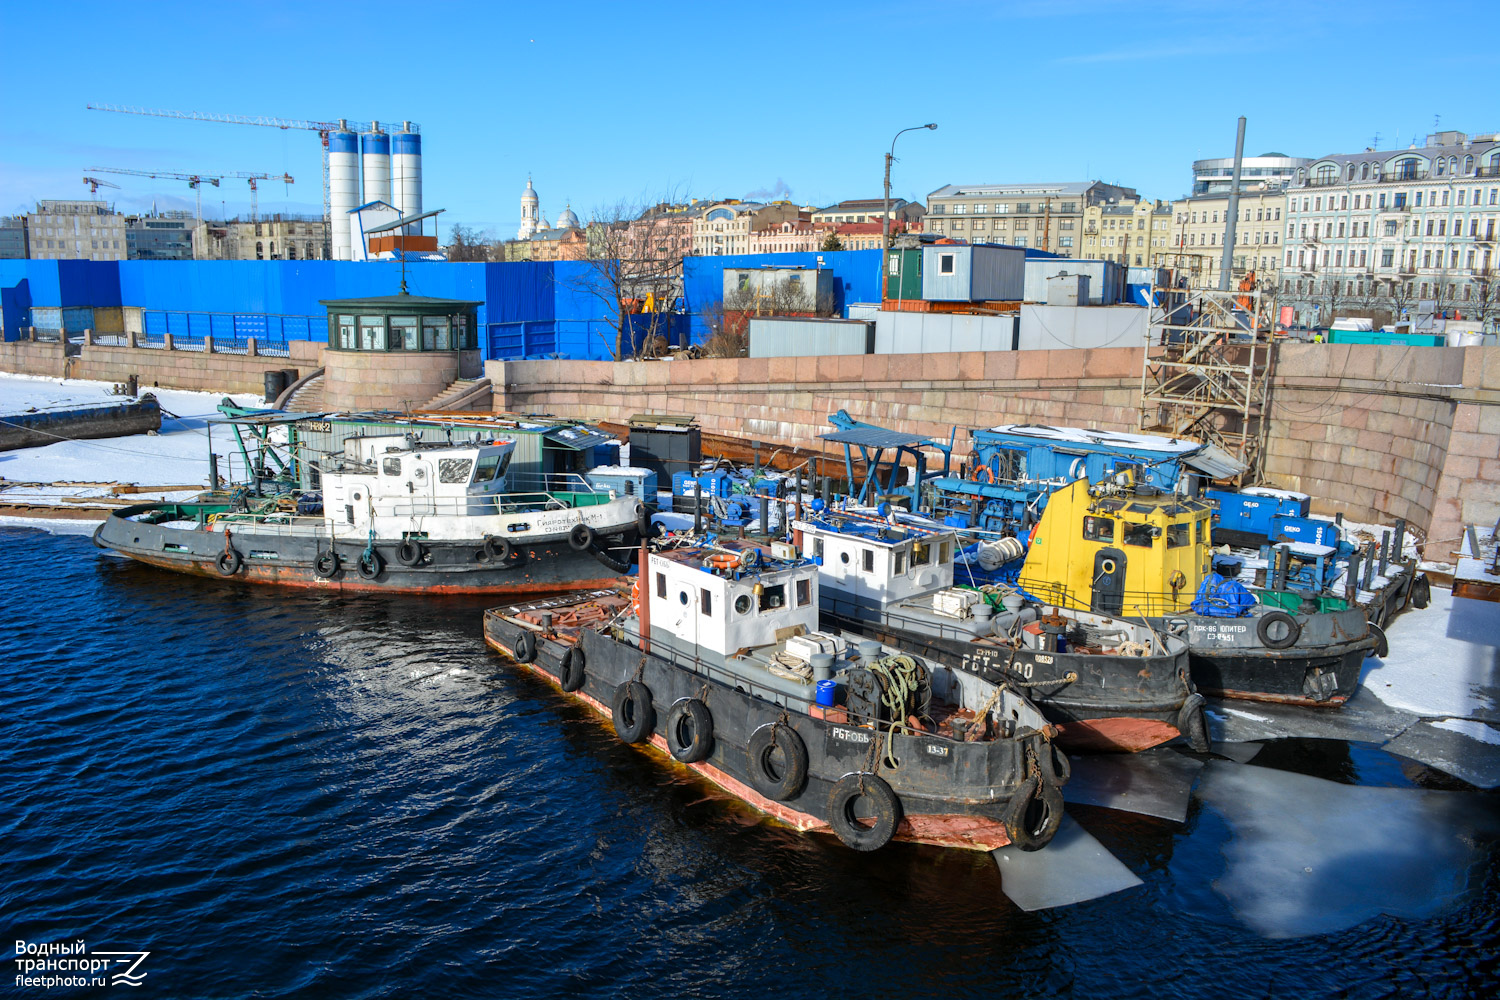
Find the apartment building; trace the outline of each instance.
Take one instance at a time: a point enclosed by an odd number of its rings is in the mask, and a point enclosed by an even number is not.
[[[258,222],[201,222],[194,233],[193,244],[197,260],[327,260],[327,226],[322,219],[283,217],[278,215]]]
[[[924,225],[925,231],[975,243],[989,242],[1037,248],[1070,257],[1081,257],[1084,213],[1089,206],[1140,199],[1135,189],[1094,181],[992,185],[951,184],[930,193]]]
[[[1194,287],[1218,288],[1229,221],[1229,193],[1226,189],[1218,193],[1192,197],[1175,202],[1171,207],[1170,255],[1161,262],[1188,275]],[[1287,196],[1277,188],[1242,192],[1239,199],[1230,281],[1236,284],[1250,271],[1255,271],[1259,281],[1275,280],[1280,268]]]
[[[1281,301],[1294,306],[1301,321],[1323,325],[1343,314],[1364,314],[1387,322],[1437,313],[1484,320],[1487,329],[1494,329],[1497,321],[1496,233],[1500,226],[1500,136],[1446,131],[1430,134],[1422,147],[1322,156],[1301,170],[1288,189],[1282,258]]]
[[[126,218],[102,201],[38,201],[36,211],[25,216],[31,257],[37,259],[103,260],[127,260]]]
[[[750,232],[771,228],[787,221],[801,219],[806,211],[789,202],[776,202],[769,204],[729,200],[704,206],[702,214],[694,220],[692,232],[692,253],[700,256],[750,253]]]
[[[1089,205],[1084,209],[1080,258],[1112,260],[1124,266],[1146,266],[1159,265],[1171,246],[1172,206],[1166,202],[1143,199],[1127,199],[1120,202]]]

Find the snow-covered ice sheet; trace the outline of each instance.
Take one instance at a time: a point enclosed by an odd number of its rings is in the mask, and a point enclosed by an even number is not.
[[[1368,659],[1362,681],[1363,687],[1388,706],[1422,717],[1484,718],[1500,721],[1496,699],[1500,692],[1500,605],[1453,597],[1449,590],[1433,587],[1430,606],[1424,610],[1409,609],[1388,626],[1389,655],[1383,660]]]
[[[1032,911],[1068,905],[1112,894],[1140,884],[1141,880],[1070,816],[1064,815],[1061,826],[1051,842],[1040,851],[1026,852],[1013,847],[1005,847],[992,852],[1000,871],[1003,893],[1023,910]]]
[[[164,411],[161,431],[155,435],[143,434],[112,438],[59,442],[53,445],[0,452],[0,479],[27,482],[111,482],[146,485],[183,485],[208,482],[208,438],[205,421],[218,415],[216,408],[225,394],[142,388],[155,394]],[[112,395],[110,383],[0,374],[0,414],[72,403],[120,401],[124,398]],[[226,428],[213,434],[214,451],[222,455],[236,453],[232,432]],[[236,401],[251,405],[259,401],[256,396],[240,394]],[[222,475],[231,467],[225,461]]]

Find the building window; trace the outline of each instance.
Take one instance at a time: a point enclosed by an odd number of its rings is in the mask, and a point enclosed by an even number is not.
[[[264,260],[264,244],[261,242],[256,242],[256,260]]]
[[[955,258],[955,254],[941,254],[939,258],[939,266],[940,274],[953,274],[955,270],[954,264]]]
[[[1072,247],[1074,244],[1074,240],[1072,236],[1064,236],[1059,238],[1059,245],[1062,247]]]

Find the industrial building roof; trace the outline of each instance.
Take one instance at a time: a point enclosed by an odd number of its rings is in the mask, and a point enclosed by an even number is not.
[[[983,184],[947,185],[931,193],[929,198],[939,198],[981,195],[1058,195],[1072,194],[1082,195],[1100,182],[1083,180],[1082,182],[1039,182],[1035,183],[987,185]]]

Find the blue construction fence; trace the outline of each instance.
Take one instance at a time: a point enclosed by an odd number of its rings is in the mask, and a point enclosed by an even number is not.
[[[326,300],[395,294],[404,274],[396,262],[270,261],[76,261],[0,260],[0,322],[5,340],[20,339],[37,309],[69,311],[75,318],[101,306],[142,310],[143,332],[242,341],[251,336],[271,342],[304,338],[327,341]],[[586,262],[552,262],[482,263],[416,262],[405,265],[405,282],[410,294],[476,302],[484,356],[493,360],[556,356],[605,360],[615,354],[614,310],[596,269]],[[684,265],[683,315],[674,321],[668,339],[676,345],[702,342],[708,334],[699,313],[704,305],[722,300],[722,272],[726,267],[819,266],[834,273],[837,305],[841,314],[849,302],[876,301],[879,289],[879,250],[686,258]],[[648,317],[633,320],[624,346],[627,354],[634,351]]]

